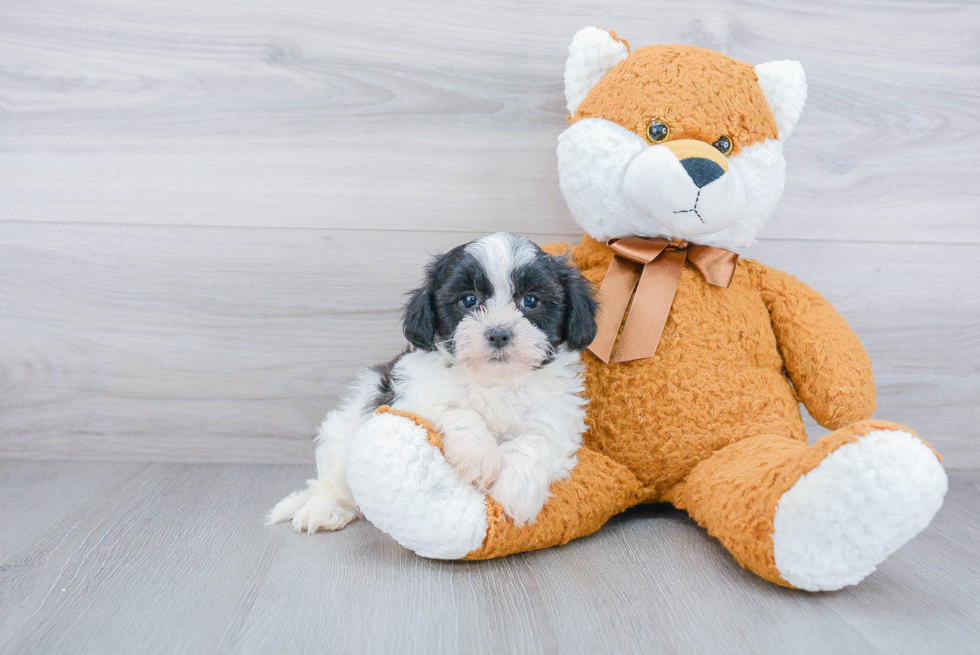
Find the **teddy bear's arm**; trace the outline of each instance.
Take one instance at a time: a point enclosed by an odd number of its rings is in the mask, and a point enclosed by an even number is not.
[[[817,422],[829,429],[837,429],[853,422],[869,418],[876,408],[876,392],[870,359],[857,336],[830,303],[818,293],[791,275],[751,262],[757,271],[757,277],[786,370],[801,400]]]

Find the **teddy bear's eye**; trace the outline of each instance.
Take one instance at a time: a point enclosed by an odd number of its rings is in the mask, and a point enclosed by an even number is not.
[[[726,135],[721,135],[712,145],[722,153],[722,154],[727,155],[731,153],[733,146],[732,140]]]
[[[647,139],[652,143],[660,143],[666,140],[671,132],[669,128],[662,120],[654,118],[649,124],[647,130]]]

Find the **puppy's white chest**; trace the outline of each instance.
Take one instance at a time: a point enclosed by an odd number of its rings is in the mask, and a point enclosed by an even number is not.
[[[527,409],[522,401],[512,393],[499,393],[495,391],[485,394],[482,410],[478,410],[482,415],[487,428],[499,443],[521,435],[524,430],[524,420]]]

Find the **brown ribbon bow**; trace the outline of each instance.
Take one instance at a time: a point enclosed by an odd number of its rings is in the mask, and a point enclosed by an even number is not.
[[[632,296],[633,300],[613,362],[622,362],[652,357],[656,352],[679,281],[685,260],[690,262],[709,284],[728,288],[734,276],[738,254],[719,248],[657,238],[626,237],[610,240],[607,244],[615,253],[598,293],[600,311],[598,332],[589,349],[605,363],[609,363],[618,333]]]

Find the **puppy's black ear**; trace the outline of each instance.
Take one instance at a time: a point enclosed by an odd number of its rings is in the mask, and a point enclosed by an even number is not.
[[[403,332],[408,341],[416,347],[429,352],[435,348],[436,322],[433,297],[429,288],[420,288],[411,292],[404,309],[403,324]]]
[[[445,276],[462,254],[464,246],[460,246],[442,255],[438,255],[431,259],[425,268],[425,279],[424,286],[411,292],[404,309],[403,324],[403,332],[410,343],[423,350],[430,351],[435,349],[438,333],[438,319],[436,313],[436,292]]]
[[[596,320],[597,304],[593,297],[591,283],[583,277],[576,266],[569,260],[568,256],[563,256],[556,259],[561,271],[566,301],[565,328],[565,341],[570,349],[582,351],[587,348],[595,338],[597,333],[597,324]]]

